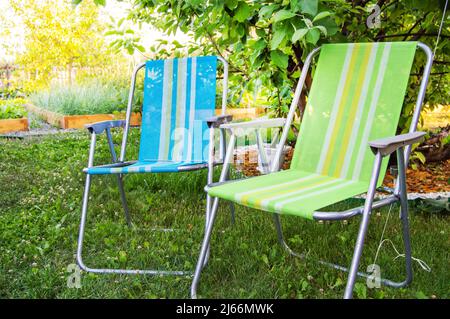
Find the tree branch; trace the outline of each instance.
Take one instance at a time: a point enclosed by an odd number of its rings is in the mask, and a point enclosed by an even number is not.
[[[416,36],[435,37],[439,34],[435,33],[430,33],[421,32],[417,33],[406,33],[400,34],[384,35],[376,36],[375,39],[377,40],[387,38],[410,36]],[[444,38],[450,38],[450,36],[448,35],[442,35],[441,33],[441,37]]]
[[[414,25],[410,28],[405,36],[404,35],[403,41],[406,41],[407,37],[410,36],[410,35],[412,31],[413,30],[422,22],[424,21],[427,16],[430,12],[427,12],[422,18],[418,19]]]

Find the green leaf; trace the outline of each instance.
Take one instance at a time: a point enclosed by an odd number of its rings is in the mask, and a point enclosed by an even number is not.
[[[419,299],[429,299],[426,295],[426,294],[421,291],[417,291],[416,294],[416,298]]]
[[[94,3],[97,5],[105,6],[106,2],[106,0],[94,0]]]
[[[259,37],[263,38],[261,37],[265,37],[266,34],[264,30],[265,29],[259,28],[256,29],[256,33]]]
[[[425,164],[426,160],[426,159],[423,153],[418,151],[416,152],[415,153],[416,156],[422,164]]]
[[[259,14],[260,18],[266,19],[270,17],[272,15],[273,11],[277,9],[280,6],[275,4],[273,5],[264,6],[260,9]]]
[[[237,7],[238,3],[238,1],[236,0],[225,0],[225,4],[228,8],[233,10]]]
[[[313,28],[313,24],[311,20],[307,18],[304,18],[302,19],[305,24],[309,29]]]
[[[259,39],[259,40],[255,42],[252,46],[252,49],[256,51],[260,51],[266,47],[266,43],[264,39]]]
[[[296,14],[290,11],[286,10],[283,9],[275,13],[275,14],[273,17],[273,22],[277,22],[281,21],[294,17]]]
[[[308,33],[309,29],[303,28],[304,29],[300,29],[296,30],[292,37],[292,42],[294,43],[300,40]]]
[[[267,255],[263,254],[261,258],[263,262],[267,265],[269,264],[268,258]]]
[[[285,36],[285,31],[280,29],[275,31],[271,40],[271,50],[274,50],[278,48],[280,44],[283,40]]]
[[[117,35],[118,33],[118,32],[114,30],[110,30],[106,32],[105,31],[104,36],[114,35]]]
[[[320,26],[315,26],[314,28],[318,29],[326,38],[327,34],[327,30],[324,26],[318,25]]]
[[[135,45],[135,48],[139,50],[141,52],[145,52],[145,48],[141,45]]]
[[[254,51],[252,55],[250,55],[250,61],[254,69],[255,68],[259,68],[261,65],[263,61],[263,56],[260,51]]]
[[[127,260],[127,255],[125,251],[119,251],[119,260],[121,263],[125,263]]]
[[[441,145],[446,146],[444,145],[450,144],[450,135],[448,135],[444,137],[441,141]]]
[[[300,0],[299,3],[300,9],[302,13],[308,14],[312,16],[314,16],[317,14],[318,6],[318,0]]]
[[[272,62],[281,69],[286,69],[288,65],[288,55],[279,50],[275,50],[270,52],[270,54]]]
[[[191,6],[195,8],[199,6],[201,4],[202,4],[203,1],[201,0],[190,0],[189,2]],[[237,2],[237,0],[234,1]]]
[[[128,54],[133,55],[134,51],[134,47],[130,46],[127,46],[126,49],[128,53]]]
[[[367,289],[365,285],[361,283],[356,283],[354,287],[355,292],[357,297],[362,299],[366,299],[367,297]]]
[[[307,281],[305,280],[303,280],[301,286],[301,290],[304,291],[306,290],[309,285]]]
[[[249,5],[245,2],[240,2],[235,13],[234,18],[236,21],[240,22],[244,22],[251,14],[251,9]]]
[[[327,30],[327,35],[330,36],[331,36],[335,34],[339,31],[339,28],[334,20],[328,17],[329,18],[322,19],[319,23],[319,25],[324,26]]]
[[[315,45],[320,38],[320,32],[319,30],[314,28],[315,29],[310,29],[306,35],[305,39],[306,39],[307,42],[312,44]]]
[[[324,11],[320,12],[314,17],[313,22],[320,20],[331,15],[332,13],[328,11]]]

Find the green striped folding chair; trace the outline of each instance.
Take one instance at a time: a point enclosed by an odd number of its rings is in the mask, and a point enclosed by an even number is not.
[[[284,240],[279,215],[289,214],[312,220],[341,220],[362,214],[360,227],[350,268],[328,263],[335,268],[348,271],[349,275],[344,297],[351,299],[356,276],[358,268],[371,211],[396,202],[400,202],[406,260],[406,281],[394,282],[383,278],[382,283],[396,287],[402,287],[410,283],[412,279],[405,172],[412,144],[418,142],[425,134],[416,129],[432,62],[432,53],[425,44],[414,42],[383,43],[326,44],[312,51],[306,59],[287,118],[282,121],[276,119],[242,123],[230,123],[220,126],[231,132],[221,176],[219,183],[209,185],[206,189],[209,195],[214,197],[210,218],[191,288],[191,296],[195,298],[201,271],[216,216],[219,198],[273,214],[280,244],[291,254],[301,256],[290,249]],[[225,181],[237,136],[243,127],[265,128],[274,126],[284,126],[275,157],[268,174],[241,180]],[[281,154],[296,108],[312,58],[320,52],[305,112],[291,165],[288,170],[279,171]],[[398,136],[395,135],[417,46],[428,55],[409,133]],[[396,187],[386,199],[374,201],[375,190],[381,185],[388,163],[388,155],[396,151],[399,171]],[[322,212],[321,208],[367,192],[364,206],[340,212]]]
[[[77,262],[82,269],[89,272],[100,273],[167,275],[184,275],[186,271],[156,270],[109,269],[90,268],[85,265],[82,258],[82,253],[91,181],[92,176],[115,174],[117,178],[120,195],[127,223],[131,225],[130,217],[123,185],[123,175],[133,173],[149,173],[184,172],[202,169],[208,169],[207,183],[213,183],[213,166],[221,162],[214,163],[214,130],[231,120],[231,116],[225,114],[228,79],[228,65],[224,59],[213,56],[148,61],[137,66],[133,74],[125,120],[100,122],[86,126],[91,134],[88,167],[83,171],[87,174],[83,200],[77,252]],[[125,158],[136,79],[138,72],[145,69],[144,91],[138,160],[126,161]],[[105,131],[113,163],[94,166],[94,154],[97,135]],[[222,115],[215,116],[217,60],[222,62],[224,67],[222,101]],[[111,134],[111,128],[124,127],[120,156],[117,158]],[[221,129],[221,158],[225,152],[225,134]],[[205,227],[208,221],[211,202],[208,194]]]

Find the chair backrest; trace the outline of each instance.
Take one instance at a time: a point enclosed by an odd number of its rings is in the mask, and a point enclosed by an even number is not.
[[[204,120],[215,115],[217,56],[197,57],[147,61],[145,69],[144,91],[140,147],[139,152],[139,161],[203,161],[207,159],[208,139],[207,126]]]
[[[371,140],[395,135],[417,46],[416,42],[377,43],[327,44],[322,46],[314,76],[291,167],[334,177],[366,182],[370,180],[374,157],[367,143]],[[386,158],[381,167],[380,182],[383,178],[388,164]]]

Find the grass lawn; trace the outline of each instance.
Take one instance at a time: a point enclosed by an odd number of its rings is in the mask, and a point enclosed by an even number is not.
[[[89,141],[88,132],[78,132],[51,136],[10,140],[0,139],[0,298],[188,298],[191,281],[189,277],[167,277],[100,275],[82,273],[81,289],[67,288],[67,265],[74,263],[84,180],[82,169],[86,165]],[[235,226],[231,224],[227,205],[221,205],[212,241],[211,261],[201,277],[199,296],[205,298],[342,298],[347,274],[320,265],[315,260],[321,258],[349,265],[360,218],[355,218],[348,222],[319,223],[288,216],[283,221],[289,243],[299,251],[306,252],[311,258],[303,260],[288,256],[277,243],[276,233],[269,214],[237,206]],[[101,267],[148,267],[194,269],[203,232],[205,197],[202,190],[206,179],[206,171],[179,174],[129,175],[124,179],[134,226],[131,230],[125,224],[114,176],[94,176],[93,181],[84,254],[86,265]],[[405,289],[382,288],[369,290],[362,279],[358,280],[355,296],[361,298],[450,298],[449,241],[450,222],[447,215],[422,212],[411,203],[412,255],[423,260],[433,269],[430,273],[424,271],[414,262],[414,282]],[[387,208],[372,217],[364,251],[361,269],[372,263],[387,214]],[[383,275],[398,280],[403,280],[404,258],[393,259],[397,254],[387,243],[382,249],[378,261]],[[402,251],[400,222],[397,217],[398,207],[394,206],[385,236],[393,241],[398,249]],[[97,148],[97,163],[110,161],[105,139],[100,136]],[[353,199],[329,208],[344,209],[361,204],[361,200]],[[128,152],[129,158],[136,157],[138,134],[133,131],[132,138],[135,142]],[[179,231],[170,233],[150,231],[152,227],[173,227]]]

